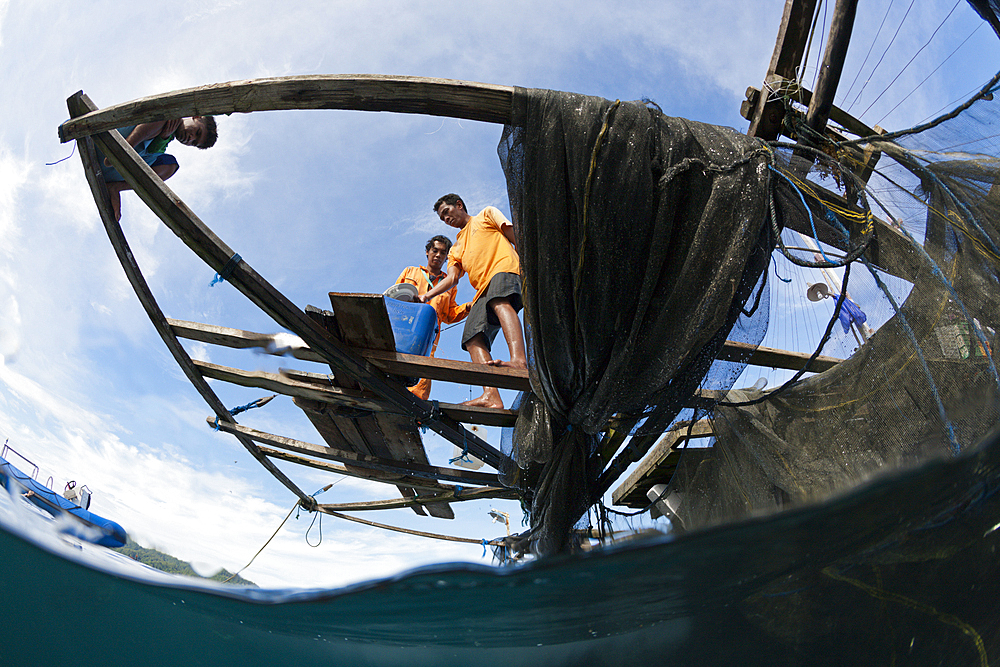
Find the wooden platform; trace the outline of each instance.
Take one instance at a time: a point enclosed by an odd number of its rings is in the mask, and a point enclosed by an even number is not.
[[[669,482],[675,471],[682,453],[679,447],[690,440],[711,438],[713,433],[709,420],[701,420],[692,425],[685,425],[670,431],[663,435],[638,466],[612,493],[612,504],[638,509],[648,506],[650,502],[646,494],[653,485]],[[683,453],[690,456],[699,450],[692,449]]]

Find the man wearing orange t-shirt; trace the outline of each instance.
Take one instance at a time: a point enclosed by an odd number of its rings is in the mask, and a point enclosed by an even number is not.
[[[451,240],[441,234],[429,240],[426,245],[427,267],[410,266],[403,270],[395,284],[406,283],[416,285],[419,294],[425,294],[439,284],[448,275],[441,269],[452,245]],[[452,323],[460,321],[467,316],[472,305],[472,302],[459,305],[456,302],[457,285],[446,292],[433,296],[429,303],[437,313],[439,323]],[[421,399],[427,400],[430,393],[431,381],[423,377],[418,384],[410,388],[411,392]],[[440,326],[431,349],[430,357],[434,357],[440,336]]]
[[[450,251],[447,276],[431,290],[417,298],[424,302],[456,286],[463,273],[467,273],[471,284],[477,291],[463,332],[462,347],[469,352],[473,362],[526,369],[524,334],[517,313],[522,307],[520,284],[520,269],[512,225],[496,207],[488,207],[475,216],[469,215],[463,200],[456,193],[440,197],[433,208],[444,223],[460,230],[455,244]],[[483,395],[464,404],[482,407],[503,408],[502,400],[496,387],[484,387]],[[510,361],[493,360],[490,346],[501,329],[510,351]]]

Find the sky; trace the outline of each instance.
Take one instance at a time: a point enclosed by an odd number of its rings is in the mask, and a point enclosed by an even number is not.
[[[81,89],[100,107],[171,90],[231,80],[316,73],[413,75],[562,90],[625,100],[652,99],[665,113],[746,130],[739,108],[747,86],[759,86],[770,60],[783,1],[629,2],[385,2],[306,0],[284,8],[261,0],[154,3],[0,1],[0,75],[5,91],[0,122],[0,436],[60,488],[73,478],[94,491],[92,511],[121,523],[140,544],[162,549],[205,570],[242,568],[276,530],[296,500],[230,437],[205,426],[210,411],[176,366],[139,305],[110,247],[76,156],[56,135],[70,95]],[[424,263],[423,245],[431,235],[451,232],[430,208],[441,194],[457,191],[473,209],[494,205],[510,215],[504,181],[496,153],[500,126],[434,117],[338,111],[261,112],[219,118],[219,142],[211,150],[171,147],[182,168],[167,184],[245,261],[298,305],[328,307],[327,292],[383,292],[406,266]],[[996,37],[962,0],[907,2],[863,2],[837,103],[870,124],[896,129],[938,114],[975,91],[1000,67]],[[480,547],[400,535],[324,517],[321,524],[305,513],[291,518],[243,576],[265,587],[328,587],[396,573],[407,568],[442,561],[490,562]],[[122,226],[160,307],[168,317],[270,333],[281,330],[228,284],[209,287],[213,274],[130,192],[123,196]],[[481,501],[455,505],[455,521],[418,517],[408,509],[365,514],[374,521],[479,540],[505,533],[487,514],[491,506],[510,513],[512,531],[522,529],[517,503]],[[279,464],[307,493],[338,482],[317,500],[327,503],[392,498],[392,487]],[[247,426],[311,442],[322,439],[287,397],[237,418]],[[253,371],[291,367],[323,373],[315,364],[185,343],[192,357]],[[212,382],[226,406],[242,405],[267,393]],[[461,402],[480,389],[436,383],[432,398]],[[457,329],[444,332],[438,356],[465,360]],[[425,442],[432,464],[446,465],[452,446],[434,435]],[[823,30],[819,30],[802,80],[811,87]],[[458,296],[467,301],[474,293],[465,281]]]

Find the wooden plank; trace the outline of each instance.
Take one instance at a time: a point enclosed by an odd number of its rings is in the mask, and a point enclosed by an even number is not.
[[[406,76],[374,75],[306,75],[233,81],[200,86],[142,98],[108,107],[64,122],[58,130],[62,142],[130,125],[159,120],[192,116],[302,109],[337,109],[422,114],[505,124],[510,122],[514,87],[448,79]]]
[[[786,0],[782,20],[778,31],[775,48],[764,81],[769,84],[772,79],[796,79],[796,69],[802,61],[808,39],[809,29],[818,0]],[[784,111],[782,101],[769,99],[768,95],[758,95],[757,103],[751,115],[748,136],[761,138],[768,141],[778,139]]]
[[[430,480],[451,482],[463,485],[486,486],[501,486],[496,474],[413,463],[406,463],[367,456],[267,433],[238,424],[220,422],[220,430],[243,435],[254,441],[284,450],[315,457],[353,465],[360,468],[387,471],[403,476]],[[214,418],[207,418],[210,427],[215,428]]]
[[[219,365],[194,359],[193,364],[204,377],[220,380],[241,386],[264,389],[285,395],[303,397],[356,409],[372,410],[382,410],[392,406],[386,400],[380,400],[373,392],[363,392],[345,389],[328,384],[324,386],[298,381],[283,374],[277,374],[260,371],[248,371]]]
[[[414,504],[425,504],[432,500],[424,496],[419,496],[411,500],[397,499],[336,504],[319,504],[321,510],[346,511],[363,511],[400,508],[410,506]],[[460,494],[453,491],[442,492],[438,497],[451,502],[486,499],[517,499],[516,492],[510,489],[484,487],[470,490],[463,490]]]
[[[513,426],[516,421],[517,414],[514,410],[473,407],[459,404],[439,403],[438,407],[441,413],[459,422],[464,423],[503,427]],[[328,376],[290,369],[282,369],[280,377],[286,377],[293,381],[305,384],[313,383],[313,387],[320,391],[325,391],[328,384]],[[397,414],[403,414],[387,402],[377,402],[372,410]],[[277,393],[286,393],[277,385],[272,385]]]
[[[358,354],[386,373],[410,377],[425,377],[435,380],[524,391],[530,391],[530,384],[527,371],[464,362],[375,350],[355,350]],[[178,337],[239,349],[258,348],[266,350],[272,345],[273,335],[178,320],[167,320]],[[753,365],[798,370],[809,355],[760,346],[745,362]],[[721,359],[732,360],[744,358],[748,345],[728,340],[723,347]],[[322,358],[306,347],[291,351],[292,356],[301,360],[323,362]],[[817,360],[816,372],[827,369],[840,360],[832,357],[821,356]]]
[[[786,351],[764,346],[755,346],[737,342],[727,341],[718,359],[729,361],[743,361],[752,365],[799,371],[812,354]],[[810,366],[810,372],[821,372],[831,369],[843,360],[825,355],[819,355]]]
[[[259,450],[269,458],[281,460],[298,465],[336,474],[388,484],[395,486],[401,480],[413,488],[430,492],[448,491],[453,490],[453,485],[444,485],[431,480],[423,479],[410,476],[390,475],[381,478],[370,476],[374,471],[353,466],[344,465],[329,461],[322,461],[297,455],[289,452],[260,445]],[[494,488],[492,487],[473,487],[477,488]]]
[[[494,367],[463,361],[441,359],[382,350],[356,349],[356,353],[384,372],[405,377],[425,377],[435,380],[482,386],[490,386],[518,391],[530,391],[530,384],[527,371],[502,367]],[[291,348],[284,354],[274,348],[275,334],[263,334],[213,325],[170,319],[171,328],[178,337],[238,349],[258,348],[277,356],[288,354],[300,360],[324,363],[324,359],[307,347]]]
[[[376,413],[374,417],[377,424],[394,460],[429,465],[429,461],[416,425],[412,418],[388,413]],[[455,515],[452,509],[445,503],[423,503],[428,513],[438,518],[453,519]],[[414,511],[420,506],[414,505]]]
[[[651,473],[660,467],[678,445],[690,439],[706,437],[711,437],[714,433],[711,424],[708,420],[700,420],[693,424],[674,429],[664,434],[656,444],[642,460],[637,468],[612,492],[612,503],[618,505],[624,504],[623,499],[640,491],[643,498],[645,493],[644,489],[652,486],[654,482],[649,480]]]
[[[435,413],[433,404],[416,397],[402,385],[357,356],[260,276],[241,258],[227,280],[278,324],[299,336],[333,368],[353,378],[394,405],[399,410],[419,418]],[[151,170],[117,132],[94,134],[94,139],[111,163],[123,176],[136,193],[170,230],[211,267],[219,273],[236,257],[236,253],[218,238]],[[426,423],[428,427],[455,444],[465,443],[473,454],[493,467],[498,467],[502,458],[500,452],[447,415]],[[71,110],[96,110],[96,106],[82,92],[70,97]]]
[[[351,293],[336,293],[330,292],[329,297],[344,343],[353,348],[364,348],[395,352],[395,341],[390,321],[382,295]]]
[[[86,139],[78,142],[83,168],[102,221],[112,246],[132,287],[151,322],[182,371],[213,411],[221,422],[232,422],[233,418],[226,407],[195,368],[179,340],[175,337],[145,280],[120,226],[115,218],[106,186],[101,171],[93,141]],[[240,444],[279,481],[302,501],[306,501],[309,497],[278,468],[262,454],[253,442],[243,437],[239,437]],[[93,108],[93,103],[82,93],[67,100],[70,116],[78,116]]]

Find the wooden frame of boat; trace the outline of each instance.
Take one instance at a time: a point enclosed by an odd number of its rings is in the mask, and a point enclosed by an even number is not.
[[[163,183],[114,129],[165,118],[298,109],[342,109],[425,114],[503,124],[510,122],[514,87],[440,79],[371,75],[315,75],[237,81],[180,90],[99,109],[81,90],[67,100],[71,118],[58,128],[61,141],[77,140],[85,172],[103,222],[125,272],[153,324],[181,368],[215,414],[209,424],[232,435],[308,509],[328,512],[409,507],[421,514],[423,506],[439,517],[451,515],[446,504],[465,500],[515,497],[493,474],[432,466],[426,461],[416,424],[431,429],[497,469],[502,455],[467,429],[462,424],[513,425],[515,412],[421,401],[406,389],[399,377],[425,377],[435,380],[526,391],[530,385],[527,372],[396,353],[391,341],[366,329],[367,318],[378,316],[375,295],[333,295],[334,312],[306,311],[291,303],[224,243]],[[278,374],[242,371],[191,359],[180,342],[181,338],[234,348],[269,348],[271,335],[166,318],[157,306],[114,216],[96,157],[98,146],[152,211],[203,260],[282,327],[300,337],[304,346],[289,353],[296,358],[328,365],[333,375],[286,371]],[[239,426],[208,384],[206,377],[292,396],[328,442],[319,446]],[[274,465],[271,458],[396,485],[403,499],[321,506]],[[643,458],[660,436],[635,436],[616,458],[636,421],[615,419],[600,444],[604,461],[618,460],[604,472],[602,489],[615,481],[627,463]],[[787,62],[800,60],[804,30],[796,23],[817,0],[789,0],[768,78],[790,77]],[[720,358],[799,371],[810,355],[727,342]],[[767,96],[757,95],[749,134],[767,136],[765,118],[774,108]],[[879,220],[879,241],[898,250],[908,240]],[[820,107],[809,119],[826,127],[822,101],[832,96],[827,86],[809,98]],[[810,372],[823,372],[840,360],[819,357],[811,362]],[[820,239],[842,246],[839,236],[820,228]],[[893,266],[886,270],[905,277],[913,267]],[[360,423],[365,419],[378,421],[377,429]],[[369,437],[380,430],[381,441]]]

